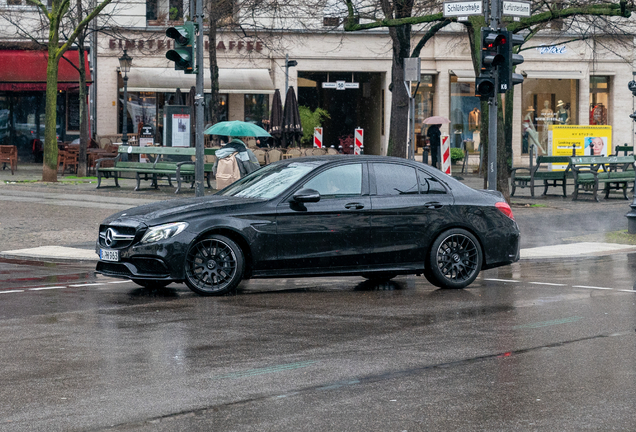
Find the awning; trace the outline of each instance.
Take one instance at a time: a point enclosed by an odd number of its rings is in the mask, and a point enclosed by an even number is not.
[[[48,51],[20,50],[0,50],[0,90],[9,91],[46,91],[46,79],[48,56]],[[58,75],[58,90],[65,90],[79,87],[79,72],[73,65],[78,66],[79,51],[67,51],[59,62]],[[85,65],[87,77],[87,83],[91,83],[90,71],[87,56],[85,52]]]
[[[188,91],[191,87],[196,85],[196,74],[185,74],[181,71],[168,68],[155,68],[133,67],[128,74],[128,91],[139,92],[175,92],[178,87],[183,91]],[[219,93],[228,93],[273,94],[275,89],[268,70],[264,69],[219,69]],[[211,92],[210,69],[205,69],[204,74],[204,92]]]
[[[460,82],[474,82],[476,78],[476,77],[475,73],[473,69],[465,70],[459,70],[453,69],[455,70],[449,70],[449,74],[457,76],[457,81]]]
[[[528,78],[535,79],[582,79],[584,74],[580,71],[523,71],[520,73]]]

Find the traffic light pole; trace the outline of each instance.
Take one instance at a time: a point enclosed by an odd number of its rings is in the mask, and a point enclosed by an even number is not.
[[[495,74],[495,92],[488,102],[489,106],[488,147],[488,168],[487,183],[488,190],[497,190],[497,125],[498,103],[499,79],[498,74]],[[501,15],[500,0],[491,0],[490,5],[490,27],[493,29],[498,29],[501,21]]]
[[[204,197],[204,138],[203,134],[204,126],[204,85],[203,36],[203,0],[195,0],[196,6],[196,24],[197,28],[196,47],[196,66],[197,70],[196,79],[195,112],[196,121],[195,126],[195,186],[195,197]]]

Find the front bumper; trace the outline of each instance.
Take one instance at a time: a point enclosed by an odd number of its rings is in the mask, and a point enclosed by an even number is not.
[[[184,232],[173,238],[150,244],[143,244],[136,243],[124,248],[119,249],[119,261],[109,261],[99,260],[96,266],[96,272],[106,276],[134,279],[180,281],[184,279],[185,259],[189,245],[194,238],[192,234]],[[99,255],[99,249],[104,248],[98,241],[95,250]]]

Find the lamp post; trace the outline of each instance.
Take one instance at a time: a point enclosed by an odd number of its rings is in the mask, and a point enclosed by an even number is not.
[[[128,80],[127,73],[130,71],[132,63],[132,58],[127,53],[126,49],[124,49],[122,57],[119,58],[120,68],[121,72],[124,73],[124,103],[122,129],[122,144],[126,146],[128,142],[127,129],[127,84]]]

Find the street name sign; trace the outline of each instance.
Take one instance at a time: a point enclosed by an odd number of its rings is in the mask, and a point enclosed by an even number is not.
[[[465,17],[469,15],[481,15],[484,13],[482,1],[462,1],[458,2],[443,2],[443,17]]]
[[[531,17],[531,3],[523,1],[513,1],[503,0],[502,14],[504,15],[518,17]]]

